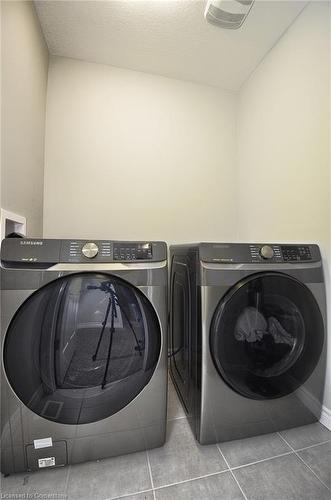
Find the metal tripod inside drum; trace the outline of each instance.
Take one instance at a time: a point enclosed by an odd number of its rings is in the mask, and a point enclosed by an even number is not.
[[[136,345],[136,349],[139,353],[140,357],[142,355],[141,350],[142,348],[138,340],[136,333],[130,320],[120,302],[112,284],[111,281],[104,281],[98,286],[90,285],[86,287],[89,289],[98,289],[109,295],[108,302],[98,341],[94,355],[92,356],[92,360],[96,361],[100,346],[106,327],[109,315],[110,312],[111,316],[111,321],[109,335],[109,341],[107,359],[106,365],[102,382],[101,387],[103,390],[106,385],[112,347],[113,337],[115,330],[114,321],[117,316],[116,307],[119,307],[128,324],[131,331],[135,339]]]

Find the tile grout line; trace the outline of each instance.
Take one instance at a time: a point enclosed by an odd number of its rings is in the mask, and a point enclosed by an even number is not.
[[[147,459],[149,472],[150,478],[153,494],[153,499],[156,500],[155,490],[154,487],[154,483],[152,473],[150,461],[149,455],[149,451],[147,449],[146,451]]]
[[[331,442],[331,439],[328,439],[330,440],[323,441],[319,443],[315,444],[300,448],[296,450],[297,452],[306,450],[307,449],[308,449],[322,445]]]
[[[230,471],[227,469],[223,469],[225,470],[215,472],[200,476],[198,476],[191,478],[175,482],[176,483],[170,483],[165,485],[161,485],[155,488],[156,491],[160,489],[164,489],[165,488],[170,487],[189,482],[207,478],[210,477],[225,473]]]
[[[230,471],[230,472],[232,476],[239,488],[245,500],[249,500],[248,499],[241,486],[234,473],[231,468],[222,451],[218,443],[217,442],[216,446],[224,461]]]
[[[290,451],[280,454],[269,457],[245,464],[244,464],[237,466],[231,468],[231,470],[237,470],[243,468],[260,463],[267,461],[274,460],[272,459],[278,458],[289,455],[289,454],[293,454],[293,452],[291,449]]]
[[[304,461],[293,447],[287,441],[281,434],[281,433],[278,432],[277,434],[281,437],[286,444],[291,448],[298,459],[309,469],[318,480],[321,483],[327,488],[327,490],[331,492],[331,490],[319,477],[309,465]],[[307,449],[309,448],[304,448]]]

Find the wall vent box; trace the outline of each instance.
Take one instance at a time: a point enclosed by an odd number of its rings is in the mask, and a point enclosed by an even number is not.
[[[26,237],[26,219],[25,217],[10,211],[1,208],[1,213],[0,236],[0,242],[8,235],[12,233],[18,233]]]

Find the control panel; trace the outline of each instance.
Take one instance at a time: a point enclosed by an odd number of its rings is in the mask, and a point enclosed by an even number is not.
[[[313,260],[311,251],[310,246],[306,245],[250,245],[250,253],[253,261],[255,262],[261,260],[265,261],[280,262],[293,262],[308,261]]]
[[[27,267],[36,267],[41,266],[46,268],[57,263],[75,263],[79,264],[86,263],[100,263],[122,262],[127,263],[135,261],[144,262],[159,262],[167,260],[167,247],[165,242],[157,241],[149,242],[143,241],[135,242],[103,240],[84,240],[74,239],[70,240],[42,239],[24,239],[6,238],[2,241],[1,248],[1,264],[5,267],[17,267],[23,265]]]
[[[63,240],[62,244],[61,257],[61,262],[87,262],[85,261],[101,262],[120,261],[125,262],[139,260],[151,260],[153,257],[153,244],[150,242],[116,242],[100,240],[91,241],[73,240]]]
[[[253,262],[260,261],[260,260],[265,261],[281,262],[283,261],[282,256],[281,247],[278,245],[272,245],[250,244],[249,247],[251,257]]]
[[[112,258],[112,251],[111,242],[98,240],[93,241],[75,240],[62,240],[60,258],[60,262],[83,262],[88,261],[109,262]]]
[[[115,242],[113,248],[113,254],[114,260],[151,260],[153,255],[152,250],[152,243],[141,243],[119,242]]]
[[[312,256],[311,251],[309,246],[291,246],[287,245],[289,246],[282,246],[281,248],[284,261],[307,261],[312,260]]]
[[[200,258],[202,261],[209,262],[232,263],[258,263],[262,264],[275,263],[288,263],[311,262],[316,262],[322,260],[318,245],[298,245],[269,244],[261,243],[257,244],[225,243],[201,243],[199,246]]]

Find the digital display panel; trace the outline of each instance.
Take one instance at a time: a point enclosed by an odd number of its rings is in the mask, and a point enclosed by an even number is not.
[[[134,243],[122,242],[120,243],[115,243],[113,249],[114,247],[114,260],[147,260],[152,259],[152,243]]]

